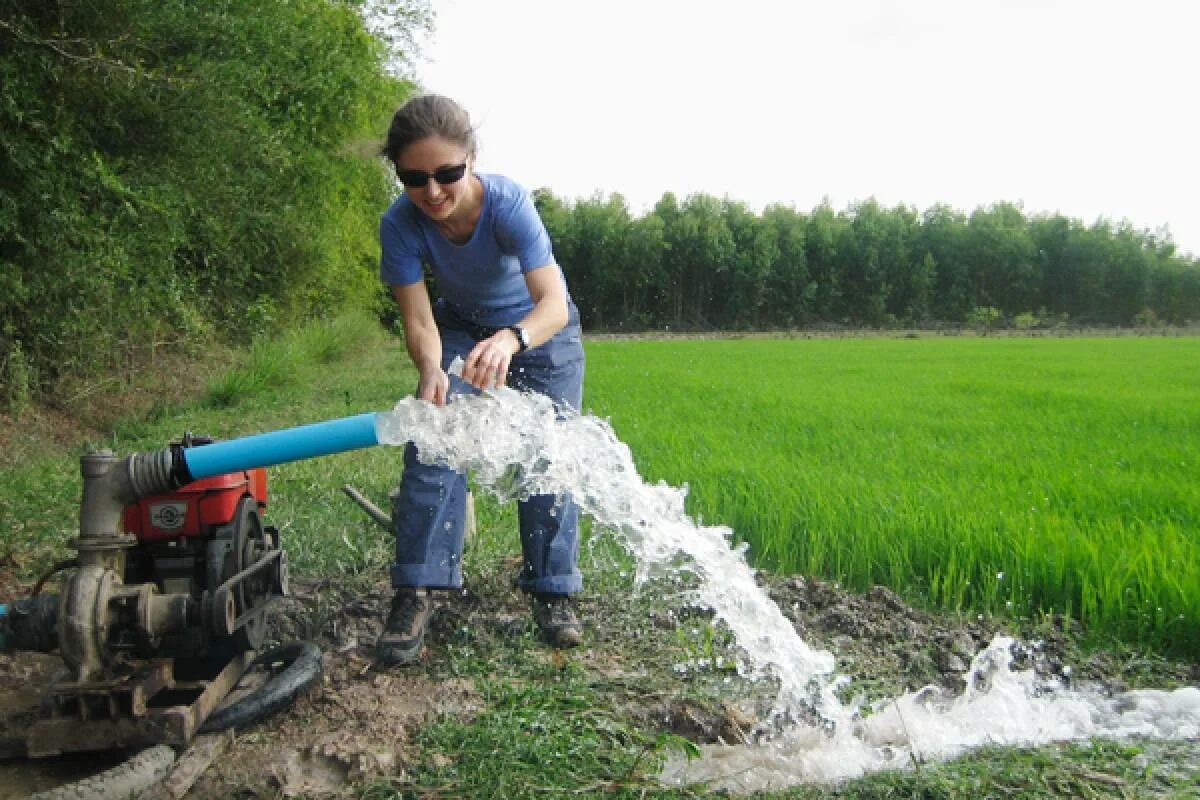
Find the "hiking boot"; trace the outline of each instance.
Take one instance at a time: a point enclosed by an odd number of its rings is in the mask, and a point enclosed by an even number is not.
[[[435,606],[429,590],[424,588],[402,588],[396,590],[384,628],[377,642],[377,660],[386,665],[406,665],[414,663],[420,655],[425,634],[433,615]]]
[[[567,595],[549,594],[534,594],[533,599],[533,614],[536,623],[546,641],[558,649],[578,646],[582,641],[582,626],[571,606]]]

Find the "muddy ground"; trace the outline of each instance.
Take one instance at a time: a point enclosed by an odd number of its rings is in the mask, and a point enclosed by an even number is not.
[[[233,745],[202,774],[186,797],[196,800],[300,796],[313,797],[346,794],[352,784],[371,778],[402,782],[418,754],[412,740],[422,724],[445,714],[469,720],[484,703],[470,679],[446,677],[429,668],[471,630],[470,645],[487,659],[489,643],[526,635],[530,644],[523,657],[552,661],[563,657],[533,640],[526,601],[520,593],[501,584],[444,595],[421,665],[383,670],[374,664],[373,645],[391,594],[383,580],[355,593],[330,583],[298,583],[273,620],[273,640],[309,639],[318,642],[325,656],[322,682],[283,714],[235,733]],[[1013,631],[985,618],[928,613],[911,607],[892,591],[879,587],[863,594],[814,579],[792,577],[772,580],[767,589],[810,644],[836,652],[840,672],[854,678],[847,691],[882,697],[933,683],[958,691],[970,658],[999,631],[1022,634],[1039,643],[1023,652],[1024,662],[1046,676],[1062,678],[1068,664],[1072,681],[1103,682],[1117,689],[1129,686],[1170,686],[1200,683],[1200,666],[1115,651],[1085,656],[1076,648],[1079,632],[1060,620],[1045,620],[1035,630]],[[588,629],[584,646],[566,655],[584,668],[647,683],[646,701],[621,710],[650,729],[679,734],[698,742],[735,741],[752,732],[757,722],[752,690],[726,700],[690,691],[671,663],[681,654],[635,646],[643,630],[665,630],[681,625],[681,614],[655,605],[650,597],[632,604],[627,597],[599,592],[580,596],[579,607]],[[55,655],[0,655],[0,739],[36,715],[38,694],[62,666]],[[108,766],[114,755],[0,762],[0,800],[25,796]],[[0,568],[0,603],[21,589]]]

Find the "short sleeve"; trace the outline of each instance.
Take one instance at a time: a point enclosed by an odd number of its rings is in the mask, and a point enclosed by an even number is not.
[[[381,257],[380,274],[382,281],[386,284],[394,286],[407,286],[424,280],[423,263],[419,245],[420,232],[414,229],[407,230],[396,220],[393,208],[381,218],[380,229]]]
[[[505,207],[497,212],[497,236],[506,251],[517,257],[523,273],[540,267],[555,263],[551,241],[547,231],[528,193],[523,188],[506,198]]]

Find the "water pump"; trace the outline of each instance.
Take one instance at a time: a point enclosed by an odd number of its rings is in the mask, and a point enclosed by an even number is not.
[[[163,743],[177,746],[187,743],[226,693],[235,685],[266,638],[268,609],[288,591],[287,559],[277,531],[263,522],[267,499],[266,466],[378,444],[373,413],[221,442],[188,436],[162,450],[119,459],[109,450],[90,453],[81,458],[83,481],[79,536],[71,542],[77,556],[55,566],[69,572],[58,595],[39,594],[0,608],[0,639],[8,649],[59,651],[71,675],[50,687],[47,716],[31,725],[26,741],[28,756]]]

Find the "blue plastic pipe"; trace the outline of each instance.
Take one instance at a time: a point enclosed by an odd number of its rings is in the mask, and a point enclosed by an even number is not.
[[[197,480],[222,474],[269,466],[378,445],[376,430],[376,411],[353,416],[183,449],[183,457],[193,480]]]

